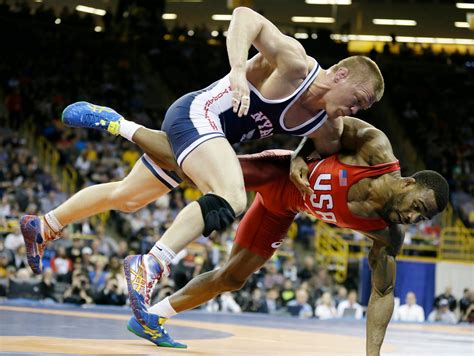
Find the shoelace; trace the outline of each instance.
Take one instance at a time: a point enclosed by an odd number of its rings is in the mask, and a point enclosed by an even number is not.
[[[146,285],[145,296],[145,302],[146,304],[150,304],[151,297],[151,293],[155,284],[161,276],[161,274],[160,274],[156,276]]]
[[[84,118],[87,124],[93,126],[98,127],[103,126],[101,127],[105,127],[108,125],[109,121],[109,120],[102,117],[94,113],[88,113],[84,115]]]

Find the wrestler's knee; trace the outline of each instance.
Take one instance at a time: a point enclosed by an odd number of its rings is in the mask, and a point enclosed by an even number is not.
[[[382,254],[379,258],[373,271],[373,286],[378,294],[381,296],[384,296],[392,292],[394,288],[395,280],[396,262],[394,257],[386,254]]]
[[[233,209],[235,213],[236,217],[237,216],[241,214],[245,211],[247,204],[247,198],[245,190],[243,186],[230,191],[226,192],[220,195],[230,204],[230,205]]]
[[[234,291],[239,290],[243,287],[247,280],[247,277],[243,278],[243,277],[236,274],[235,272],[227,270],[225,266],[220,269],[216,277],[216,281],[219,288],[221,292]]]

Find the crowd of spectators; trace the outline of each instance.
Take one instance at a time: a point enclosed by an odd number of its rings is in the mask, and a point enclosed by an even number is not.
[[[409,137],[418,154],[426,165],[427,169],[434,169],[447,178],[451,188],[451,201],[465,224],[470,227],[474,226],[474,106],[472,95],[474,88],[474,57],[468,54],[463,55],[456,53],[449,56],[443,52],[437,55],[429,52],[420,57],[425,60],[420,61],[412,55],[406,55],[396,61],[386,61],[384,71],[387,91],[399,120],[403,125],[405,134]]]
[[[474,289],[464,288],[463,295],[458,301],[452,294],[452,289],[448,286],[445,291],[436,297],[433,308],[426,318],[424,310],[420,305],[416,304],[417,300],[414,292],[408,292],[405,297],[405,304],[396,307],[393,316],[394,320],[409,322],[424,322],[425,320],[431,322],[441,322],[451,324],[455,324],[459,322],[474,322]]]
[[[97,25],[91,17],[64,10],[58,14],[39,5],[33,9],[22,3],[8,6],[4,0],[0,8],[0,32],[9,34],[3,44],[6,55],[0,57],[0,145],[0,268],[0,296],[19,297],[80,304],[102,304],[125,305],[126,289],[122,266],[122,259],[129,254],[147,252],[184,206],[200,195],[194,188],[184,186],[134,214],[110,213],[104,226],[102,220],[77,222],[63,231],[63,239],[47,245],[43,261],[44,274],[35,279],[27,265],[25,250],[17,222],[21,214],[45,214],[68,197],[60,188],[58,178],[39,159],[19,130],[34,123],[34,133],[45,137],[60,153],[59,166],[72,165],[78,173],[77,188],[124,178],[141,154],[132,143],[93,131],[68,129],[60,123],[60,113],[69,102],[80,100],[89,100],[113,107],[127,117],[151,127],[159,128],[165,107],[156,104],[149,96],[164,94],[176,97],[188,91],[200,89],[225,73],[228,66],[222,37],[211,44],[205,29],[196,30],[191,40],[187,29],[179,28],[172,33],[174,40],[162,40],[163,36],[150,37],[167,32],[159,21],[153,21],[135,7],[122,10],[130,13],[129,27],[111,18],[104,18],[106,32],[94,32],[93,27]],[[363,307],[358,304],[357,292],[336,284],[327,268],[316,264],[313,251],[314,221],[303,214],[298,217],[278,255],[255,274],[242,290],[236,293],[226,293],[204,306],[208,310],[286,314],[304,318],[315,317],[321,319],[344,317],[363,318]],[[201,239],[177,256],[172,275],[161,283],[154,296],[155,302],[185,285],[193,276],[219,267],[227,257],[237,226],[237,221],[231,228],[208,239]],[[466,141],[469,148],[444,146],[459,158],[462,176],[456,175],[454,166],[434,167],[435,156],[426,157],[428,164],[450,176],[454,185],[468,177],[472,168],[466,161],[472,153],[472,142]],[[297,139],[276,139],[242,145],[238,152],[255,151],[272,147],[295,148]],[[346,54],[344,48],[333,43],[334,55],[326,60],[328,65]],[[413,93],[411,115],[420,116],[422,100]],[[156,88],[148,79],[157,71],[167,87]],[[456,125],[452,136],[468,137],[467,125]],[[467,293],[464,299],[464,311],[472,310],[473,295]],[[142,37],[133,36],[144,28],[153,29]],[[438,119],[433,127],[443,130],[443,119]],[[398,95],[401,90],[397,86],[390,95]],[[318,48],[318,44],[306,43],[309,48]],[[426,125],[426,121],[415,121],[417,125]],[[179,36],[188,36],[186,41],[179,40]],[[60,17],[61,23],[55,24],[54,19]],[[437,117],[447,113],[447,107]]]

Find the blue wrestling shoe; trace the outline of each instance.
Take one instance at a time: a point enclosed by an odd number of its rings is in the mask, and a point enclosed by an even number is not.
[[[150,304],[151,295],[153,288],[163,273],[165,267],[153,256],[149,254],[145,255],[135,255],[129,256],[124,259],[124,270],[127,283],[130,305],[137,320],[142,324],[146,324],[149,313],[147,309]]]
[[[21,232],[23,236],[26,248],[27,257],[27,261],[30,267],[35,274],[42,274],[42,261],[41,261],[44,251],[46,245],[43,237],[41,231],[41,218],[37,216],[33,215],[24,215],[20,220],[20,226]]]
[[[167,331],[164,329],[163,324],[167,319],[158,316],[154,314],[148,314],[148,320],[146,324],[139,323],[137,319],[133,315],[129,320],[127,324],[127,329],[131,332],[140,337],[150,341],[160,347],[181,348],[187,348],[187,345],[174,341],[169,335]]]
[[[119,134],[120,121],[124,118],[114,110],[108,107],[95,105],[87,102],[82,101],[71,104],[64,109],[62,115],[62,120],[67,126],[79,128],[91,128],[109,132],[115,136]]]

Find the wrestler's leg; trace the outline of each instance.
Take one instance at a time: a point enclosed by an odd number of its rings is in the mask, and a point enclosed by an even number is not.
[[[182,165],[183,171],[203,193],[212,192],[217,198],[210,204],[221,204],[222,209],[214,210],[219,212],[225,209],[227,214],[236,216],[242,213],[246,206],[246,196],[241,167],[233,149],[230,144],[225,138],[218,137],[207,141],[198,146],[187,156]],[[181,250],[205,231],[205,221],[200,203],[192,202],[180,212],[173,223],[159,242],[176,253]]]
[[[395,257],[389,254],[386,247],[374,241],[374,243],[369,254],[369,264],[372,271],[372,288],[367,311],[367,329],[366,350],[368,356],[376,356],[380,355],[380,351],[388,324],[392,316],[394,305],[394,291],[396,276],[396,266]]]
[[[162,131],[149,129],[144,127],[141,127],[133,134],[132,141],[140,147],[144,151],[153,158],[154,161],[162,168],[178,172],[180,168],[177,164],[166,133]]]
[[[114,209],[126,212],[133,212],[153,201],[179,184],[171,175],[160,168],[148,157],[144,157],[138,161],[128,176],[119,182],[102,184],[88,187],[80,191],[58,207],[43,216],[25,215],[20,220],[20,225],[26,248],[28,262],[34,273],[38,274],[42,272],[42,257],[46,241],[53,240],[60,238],[60,231],[69,223],[109,210]],[[153,174],[148,167],[153,168]]]
[[[285,177],[289,176],[289,171],[291,155],[292,151],[284,150],[267,150],[259,153],[244,155],[239,155],[238,157],[243,173],[245,185],[245,189],[249,191],[259,190],[260,187],[273,181],[278,177]]]
[[[235,243],[228,261],[219,269],[204,273],[195,277],[184,287],[169,297],[170,304],[177,313],[194,308],[212,299],[223,292],[239,290],[253,273],[263,266],[267,259],[257,255],[242,247]]]
[[[78,192],[54,210],[53,212],[60,224],[64,226],[73,222],[79,220],[110,210],[117,210],[128,213],[136,211],[159,198],[171,190],[157,179],[141,160],[137,161],[132,170],[124,179],[118,182],[107,183],[90,186]]]
[[[166,317],[172,316],[176,313],[196,307],[210,300],[221,293],[240,289],[245,283],[247,279],[269,259],[285,237],[294,217],[294,214],[280,214],[280,205],[273,204],[264,198],[273,192],[267,187],[263,194],[257,194],[256,198],[242,220],[237,230],[234,245],[229,259],[224,266],[217,270],[205,273],[194,278],[183,288],[175,293],[166,300],[151,308],[150,312]],[[284,209],[287,208],[283,200]]]

